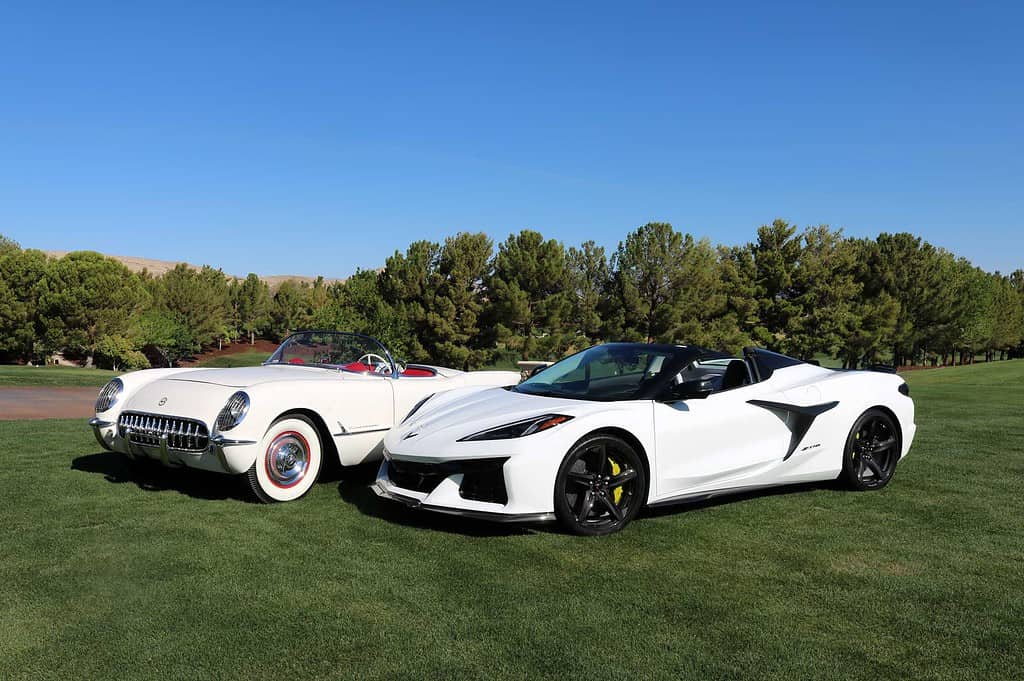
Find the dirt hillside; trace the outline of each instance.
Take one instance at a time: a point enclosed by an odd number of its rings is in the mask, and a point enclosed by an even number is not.
[[[161,275],[172,269],[178,264],[178,262],[132,256],[126,256],[103,254],[122,263],[133,272],[140,272],[144,269],[157,276]],[[315,282],[315,277],[296,275],[267,275],[259,274],[260,278],[264,281],[273,289],[277,288],[282,282],[289,280],[311,283]],[[68,251],[44,251],[48,255],[55,258],[63,257]],[[345,279],[324,279],[327,284],[337,281],[341,281]],[[184,263],[190,268],[199,269],[200,267],[191,263]],[[229,274],[229,275],[240,279],[246,275]]]

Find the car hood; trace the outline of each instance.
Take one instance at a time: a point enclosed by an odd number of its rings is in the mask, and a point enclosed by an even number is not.
[[[162,380],[184,382],[203,383],[236,388],[246,387],[274,381],[313,380],[328,380],[343,376],[344,372],[317,367],[308,367],[292,365],[265,365],[256,367],[249,367],[214,369],[196,369],[172,375]]]
[[[413,437],[450,442],[480,431],[533,417],[551,413],[565,414],[575,416],[592,410],[598,406],[609,406],[605,403],[529,395],[502,388],[494,388],[475,391],[446,400],[443,392],[435,398],[443,401],[435,407],[427,402],[422,411],[406,422],[394,428],[388,437],[388,441],[401,441],[415,433]]]
[[[129,394],[121,407],[123,411],[132,411],[158,415],[183,417],[202,421],[212,428],[212,424],[220,410],[237,387],[204,382],[193,382],[164,378],[144,384]]]

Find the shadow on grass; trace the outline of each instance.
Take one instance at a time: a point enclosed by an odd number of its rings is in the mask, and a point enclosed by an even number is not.
[[[771,497],[806,493],[812,491],[823,491],[846,492],[837,481],[821,481],[762,488],[741,492],[725,492],[721,494],[709,497],[667,503],[643,509],[637,519],[661,517],[709,509],[721,506],[737,504],[746,501]]]
[[[123,454],[110,452],[100,452],[75,458],[70,465],[72,470],[103,475],[106,481],[117,484],[134,484],[140,489],[153,492],[174,491],[194,498],[208,500],[221,500],[232,499],[245,502],[252,502],[246,490],[242,490],[239,478],[200,470],[167,468],[155,461],[147,460],[133,461]]]
[[[363,514],[403,526],[476,537],[493,537],[529,535],[548,526],[519,526],[462,517],[440,513],[411,509],[400,503],[378,497],[371,489],[380,463],[346,468],[338,485],[338,494],[344,501],[353,505]]]
[[[400,503],[380,498],[371,489],[379,464],[376,463],[347,469],[338,485],[339,496],[366,515],[375,517],[404,526],[474,536],[510,536],[549,532],[561,533],[560,526],[556,523],[537,525],[519,525],[498,523],[409,508]],[[823,481],[755,489],[744,492],[731,492],[709,497],[676,502],[642,509],[633,523],[642,523],[645,519],[687,514],[713,508],[769,497],[802,494],[812,491],[847,492],[837,481]]]

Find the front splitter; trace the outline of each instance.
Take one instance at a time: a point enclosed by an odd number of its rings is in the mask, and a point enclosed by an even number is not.
[[[421,500],[386,489],[378,480],[372,486],[372,490],[380,497],[399,502],[411,508],[475,519],[512,524],[534,524],[554,521],[556,517],[554,513],[512,514],[497,513],[424,504]]]

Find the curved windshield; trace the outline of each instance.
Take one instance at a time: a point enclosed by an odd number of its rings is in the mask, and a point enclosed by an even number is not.
[[[596,346],[559,361],[513,388],[517,392],[533,395],[602,401],[648,399],[685,364],[694,358],[697,352],[687,347],[632,343],[617,343]]]
[[[287,338],[264,364],[280,364],[314,366],[342,370],[357,373],[393,374],[395,367],[389,352],[382,344],[370,337],[352,333],[309,331],[293,334]]]

